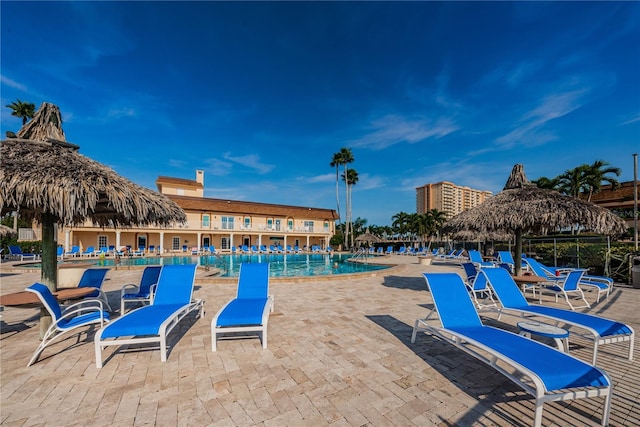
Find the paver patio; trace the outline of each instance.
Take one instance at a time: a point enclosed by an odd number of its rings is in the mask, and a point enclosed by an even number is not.
[[[421,333],[414,345],[409,342],[415,318],[424,317],[432,302],[421,273],[427,271],[463,271],[457,264],[419,265],[415,256],[388,256],[386,262],[400,264],[381,273],[317,280],[275,279],[269,287],[275,298],[275,311],[270,318],[268,348],[263,350],[258,339],[219,340],[217,353],[211,352],[210,320],[217,310],[236,293],[235,281],[210,278],[205,271],[199,271],[194,296],[205,300],[206,318],[190,317],[175,329],[169,340],[172,346],[166,363],[161,363],[158,348],[105,349],[105,367],[95,368],[93,333],[83,334],[79,344],[73,336],[44,350],[39,362],[27,369],[26,364],[37,345],[39,310],[8,307],[2,312],[0,341],[1,383],[0,423],[4,426],[22,425],[105,425],[322,426],[453,426],[532,425],[534,409],[533,399],[504,376],[452,346]],[[615,382],[610,425],[619,426],[640,425],[640,363],[627,361],[625,344],[601,346],[597,365],[606,370]],[[545,404],[544,425],[599,425],[603,398]],[[586,311],[627,323],[640,333],[640,290],[617,285],[610,297]],[[119,289],[125,283],[138,283],[141,269],[111,269],[103,286],[114,308],[118,307]],[[0,266],[1,294],[19,291],[39,279],[38,272],[16,273],[8,262]],[[592,348],[572,337],[570,353],[589,362]],[[513,329],[518,318],[506,316],[499,323],[492,314],[491,324]]]

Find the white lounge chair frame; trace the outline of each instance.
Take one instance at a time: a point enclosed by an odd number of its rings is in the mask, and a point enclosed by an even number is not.
[[[556,317],[522,309],[510,308],[506,308],[500,303],[495,309],[498,313],[498,319],[499,321],[503,313],[509,315],[522,318],[532,318],[541,317],[552,321],[554,326],[569,325],[575,327],[568,329],[571,334],[592,342],[594,346],[593,348],[592,365],[596,365],[597,354],[600,345],[616,343],[629,342],[628,360],[632,362],[634,348],[635,332],[629,325],[625,325],[632,331],[627,335],[601,336],[598,331],[583,323],[576,322],[560,317]],[[490,278],[486,277],[489,281],[489,285],[493,290],[500,302],[500,297],[493,287]],[[577,328],[586,331],[586,333],[578,332],[574,329]]]
[[[100,329],[96,334],[94,340],[95,345],[96,367],[101,369],[103,365],[102,354],[102,350],[108,346],[120,346],[130,344],[155,343],[159,343],[160,349],[161,362],[167,362],[167,337],[173,329],[184,318],[193,311],[198,310],[198,317],[204,317],[204,301],[198,298],[192,302],[179,308],[169,316],[160,324],[158,335],[125,337],[110,338],[102,339],[102,334],[106,328]],[[143,310],[151,306],[143,306],[126,314],[129,315],[139,310]],[[114,324],[120,319],[115,319],[109,326]],[[162,268],[171,267],[183,267],[181,266],[166,266]],[[162,272],[161,275],[158,284],[162,279]]]

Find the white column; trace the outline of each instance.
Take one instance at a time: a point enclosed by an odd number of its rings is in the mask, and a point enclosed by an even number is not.
[[[71,230],[67,228],[66,230],[65,228],[65,241],[64,246],[65,248],[65,252],[69,252],[71,247],[70,242],[71,244]]]
[[[161,230],[160,235],[159,252],[161,256],[164,252],[164,232],[162,231]]]
[[[117,230],[116,233],[116,244],[115,242],[116,251],[119,251],[121,247],[121,231]]]

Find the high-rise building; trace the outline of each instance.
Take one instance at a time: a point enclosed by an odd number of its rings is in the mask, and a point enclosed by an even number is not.
[[[464,187],[458,186],[450,182],[443,181],[443,182],[428,184],[416,188],[416,213],[423,214],[433,209],[446,213],[448,219],[467,209],[477,206],[493,195],[491,192],[472,189],[468,187]]]

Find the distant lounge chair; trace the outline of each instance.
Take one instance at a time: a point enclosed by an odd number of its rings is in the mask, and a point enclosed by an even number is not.
[[[192,301],[192,296],[196,270],[196,264],[188,265],[167,265],[162,267],[153,301],[151,305],[141,307],[120,317],[101,329],[96,333],[94,341],[97,367],[101,368],[103,364],[102,357],[102,350],[107,346],[120,346],[128,344],[153,343],[160,343],[161,362],[167,361],[167,337],[173,328],[186,316],[197,309],[202,317],[203,305],[203,300]]]
[[[502,264],[506,264],[504,265],[508,266],[508,270],[513,274],[515,273],[515,261],[510,251],[498,251],[497,256],[497,263]]]
[[[27,291],[36,294],[45,308],[50,313],[52,320],[52,324],[45,333],[42,340],[27,365],[29,366],[36,362],[42,351],[56,339],[67,333],[86,326],[90,326],[99,323],[101,327],[110,320],[109,314],[105,312],[102,305],[102,301],[98,300],[85,300],[65,307],[61,307],[49,289],[44,284],[36,283],[25,289]]]
[[[469,250],[468,253],[470,261],[477,267],[479,268],[488,267],[496,267],[494,263],[488,261],[484,261],[482,256],[479,251],[475,250]]]
[[[29,260],[35,260],[37,255],[28,253],[23,253],[20,247],[21,246],[14,245],[10,245],[8,246],[10,254],[11,257],[20,261]]]
[[[610,414],[612,390],[612,381],[605,372],[574,357],[546,345],[505,330],[483,325],[466,291],[460,276],[454,273],[424,273],[435,306],[426,318],[416,320],[410,342],[415,342],[417,332],[423,330],[452,345],[494,368],[535,398],[534,426],[542,425],[543,406],[545,402],[574,400],[580,398],[605,397],[601,422],[607,426]],[[440,326],[435,325],[429,318],[436,311],[438,315]]]
[[[625,324],[601,317],[563,309],[532,304],[528,303],[507,271],[503,269],[482,269],[479,274],[486,275],[490,286],[494,291],[501,306],[497,309],[499,313],[515,313],[519,316],[526,317],[541,317],[551,319],[558,323],[562,322],[570,325],[569,332],[594,342],[592,364],[595,365],[599,345],[629,341],[629,348],[628,359],[632,361],[634,342],[634,330]],[[575,333],[575,328],[584,329],[587,333]]]
[[[67,257],[76,257],[80,255],[80,247],[76,245],[75,245],[71,247],[70,251],[64,253],[64,256]]]
[[[565,300],[571,309],[574,310],[577,308],[591,308],[585,297],[583,291],[579,288],[580,281],[584,273],[584,270],[574,270],[560,280],[556,281],[554,284],[548,285],[544,285],[538,288],[539,292],[540,302],[542,305],[542,295],[545,293],[550,293],[555,295],[556,303],[559,295],[564,296]],[[576,295],[584,301],[584,305],[574,307],[569,297],[570,295]]]
[[[62,260],[64,255],[64,248],[62,246],[58,246],[57,249],[57,258],[58,260]]]
[[[162,266],[146,266],[143,272],[139,285],[130,284],[124,285],[121,289],[121,304],[120,313],[122,316],[125,312],[125,304],[129,303],[146,302],[151,303],[153,296],[153,292],[158,281]]]
[[[211,324],[212,340],[212,351],[216,351],[218,335],[227,333],[248,332],[257,332],[261,339],[263,348],[267,348],[267,330],[269,314],[273,309],[273,297],[268,294],[269,288],[269,263],[243,263],[240,267],[236,298],[230,301],[218,311]]]
[[[583,274],[580,280],[579,287],[586,287],[588,291],[594,290],[597,292],[596,301],[598,304],[601,294],[605,294],[607,299],[608,299],[610,291],[613,286],[613,279],[603,276],[596,276]],[[550,282],[561,280],[568,273],[575,269],[554,269],[546,266],[534,259],[527,257],[523,257],[523,260],[534,273],[539,276],[548,278]]]
[[[86,250],[81,253],[82,256],[92,257],[95,256],[95,247],[93,246],[88,246]]]

